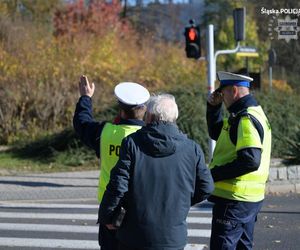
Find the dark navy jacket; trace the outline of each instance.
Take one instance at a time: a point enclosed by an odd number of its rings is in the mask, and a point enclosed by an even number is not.
[[[256,171],[259,167],[261,159],[261,149],[255,148],[247,148],[241,150],[237,152],[237,159],[225,165],[214,168],[211,171],[214,181],[216,182],[221,180],[234,178],[248,173],[254,171]],[[221,132],[223,124],[222,108],[222,104],[215,106],[213,106],[207,103],[207,112],[206,116],[207,120],[209,134],[212,139],[217,140]],[[235,115],[251,106],[259,106],[253,96],[249,94],[241,98],[230,106],[228,110],[231,116]],[[263,129],[260,124],[254,123],[257,124],[256,128],[261,137],[263,137]],[[237,128],[230,131],[230,138],[237,138]]]
[[[88,96],[82,96],[77,103],[75,113],[73,119],[73,125],[76,132],[84,144],[93,149],[94,149],[98,158],[100,157],[100,138],[105,122],[99,122],[95,121],[93,117],[92,106],[92,99]],[[143,121],[134,119],[121,119],[118,124],[136,125],[143,126],[145,125]]]
[[[162,249],[170,247],[178,249],[185,246],[187,239],[187,227],[186,218],[191,206],[207,198],[214,188],[213,182],[210,172],[205,164],[204,157],[200,146],[180,132],[175,123],[155,122],[130,135],[123,140],[120,152],[120,158],[116,165],[111,172],[111,177],[99,209],[99,217],[102,224],[110,224],[115,210],[121,202],[127,211],[124,221],[117,233],[117,237],[123,244],[133,248]]]

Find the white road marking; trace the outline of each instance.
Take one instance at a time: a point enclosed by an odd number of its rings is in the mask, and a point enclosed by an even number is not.
[[[47,224],[43,224],[21,223],[0,223],[0,230],[21,231],[29,231],[50,232],[61,232],[66,233],[64,232],[81,233],[93,233],[97,234],[98,232],[98,227],[97,225],[93,226],[73,225],[63,225]],[[200,229],[188,229],[188,236],[191,237],[210,237],[210,230]]]
[[[96,214],[83,214],[78,213],[74,214],[66,213],[31,213],[17,212],[19,213],[11,212],[0,212],[0,218],[13,218],[17,219],[17,218],[38,219],[46,219],[69,220],[67,219],[74,220],[92,220],[94,221],[98,219],[98,215]],[[187,218],[187,222],[190,223],[196,223],[211,224],[211,218],[209,217],[193,217],[190,213]]]
[[[83,209],[98,209],[99,207],[100,206],[96,204],[94,205],[76,204],[54,204],[36,203],[2,203],[4,202],[0,203],[0,208],[20,208],[24,207],[29,208],[70,208],[74,209],[78,208]]]
[[[207,224],[211,224],[212,218],[210,217],[196,217],[188,216],[187,219],[187,223],[192,223]]]
[[[0,230],[4,230],[23,231],[29,231],[50,232],[58,232],[77,233],[98,233],[98,226],[75,225],[61,225],[45,224],[41,224],[21,223],[0,223]]]
[[[87,240],[73,240],[51,239],[47,239],[25,238],[18,238],[0,237],[0,246],[19,247],[29,247],[50,248],[54,248],[58,249],[62,248],[67,249],[97,249],[99,250],[98,242],[97,241]],[[200,244],[188,244],[185,248],[185,250],[202,250],[208,245]]]
[[[37,247],[43,248],[72,249],[99,249],[97,240],[84,240],[62,239],[49,239],[4,237],[0,237],[0,246],[19,247],[26,247],[30,248]],[[49,232],[58,232],[65,233],[69,232],[87,234],[98,234],[98,225],[93,226],[81,225],[65,225],[45,224],[23,223],[0,223],[0,230],[7,231]],[[16,211],[14,212],[0,212],[0,218],[10,219],[42,219],[65,220],[74,220],[97,221],[97,212],[93,213],[30,213]],[[98,209],[98,204],[63,204],[57,203],[55,204],[39,203],[0,202],[0,209],[18,208],[53,209]],[[200,214],[211,214],[211,208],[207,207],[192,207],[187,218],[187,223],[202,224],[211,224],[211,217],[199,217]],[[207,229],[188,229],[188,237],[195,237],[210,238],[211,231]],[[188,244],[185,248],[185,250],[202,250],[208,246],[204,244]]]
[[[202,237],[207,238],[207,237],[209,238],[211,234],[211,230],[209,229],[205,230],[207,229],[188,229],[188,236],[191,237]]]
[[[46,213],[30,213],[12,212],[0,212],[0,218],[12,218],[19,219],[17,218],[36,219],[51,219],[66,220],[70,219],[71,220],[92,220],[96,221],[98,217],[98,215],[94,214],[70,214]]]
[[[0,237],[0,246],[19,247],[30,247],[51,248],[56,248],[83,249],[97,249],[99,250],[99,246],[97,241],[85,240],[74,240],[50,239],[46,239],[24,238],[16,238]]]

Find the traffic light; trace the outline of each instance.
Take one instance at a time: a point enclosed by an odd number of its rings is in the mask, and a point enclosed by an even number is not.
[[[186,49],[186,55],[188,58],[192,58],[197,59],[201,57],[201,49],[200,32],[200,28],[198,25],[196,26],[193,20],[190,20],[190,26],[186,27],[185,29],[185,33],[184,33],[186,40],[186,46],[185,51]]]
[[[237,8],[233,10],[234,26],[234,32],[235,40],[237,41],[241,41],[245,40],[245,27],[246,9],[244,8]]]

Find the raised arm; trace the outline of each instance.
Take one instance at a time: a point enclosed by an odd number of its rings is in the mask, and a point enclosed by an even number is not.
[[[90,84],[86,76],[81,76],[79,83],[79,91],[81,96],[77,104],[73,119],[73,125],[76,132],[83,143],[89,147],[95,150],[98,157],[100,156],[100,136],[105,123],[103,122],[96,122],[93,117],[92,108],[92,97],[94,93],[95,89],[94,83]]]

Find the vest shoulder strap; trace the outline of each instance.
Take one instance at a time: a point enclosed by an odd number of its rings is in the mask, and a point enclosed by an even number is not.
[[[264,136],[264,132],[263,127],[256,117],[255,117],[246,110],[248,109],[245,109],[235,114],[234,113],[230,114],[229,119],[228,117],[228,122],[230,126],[229,135],[231,140],[234,145],[236,145],[237,141],[237,136],[238,126],[239,122],[242,117],[249,117],[252,123],[258,132],[260,137],[261,143],[263,143]]]

